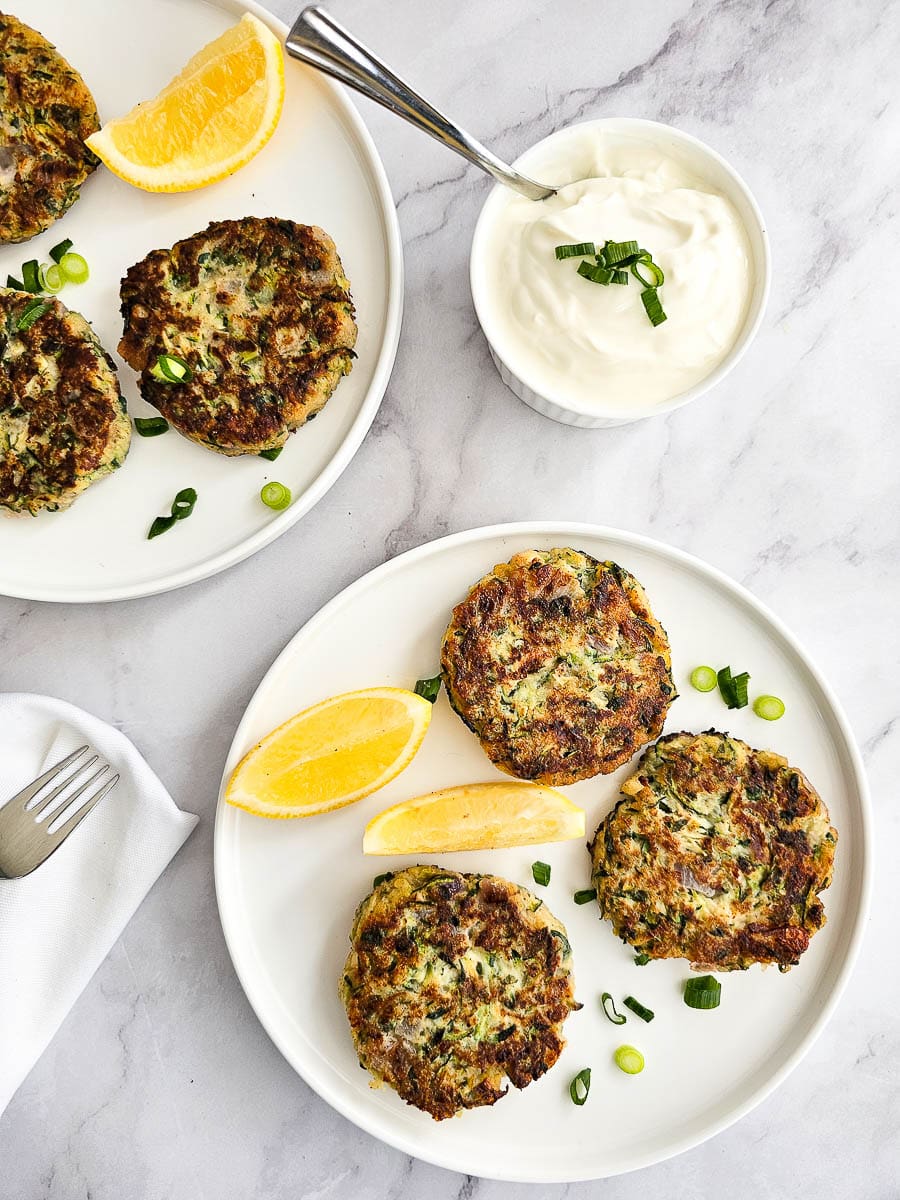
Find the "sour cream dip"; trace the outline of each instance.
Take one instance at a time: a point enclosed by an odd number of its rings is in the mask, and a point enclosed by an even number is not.
[[[611,120],[573,126],[539,144],[516,164],[524,172],[559,189],[545,201],[531,201],[502,186],[493,190],[479,221],[473,245],[471,272],[476,308],[501,374],[516,393],[542,411],[541,400],[571,412],[577,424],[611,424],[643,417],[692,396],[744,347],[762,314],[768,274],[768,250],[759,212],[742,182],[714,152],[688,136],[654,122]],[[668,319],[653,327],[641,301],[642,284],[629,273],[628,286],[594,284],[577,273],[582,257],[556,260],[556,246],[592,241],[600,249],[606,241],[637,241],[666,275],[658,295]],[[546,412],[557,419],[571,419],[557,412]],[[747,212],[755,228],[748,232]]]

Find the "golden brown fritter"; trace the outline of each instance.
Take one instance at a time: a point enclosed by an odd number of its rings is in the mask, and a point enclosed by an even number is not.
[[[357,332],[349,286],[333,242],[323,230],[281,219],[248,217],[241,220],[216,222],[168,250],[155,250],[129,269],[120,288],[125,331],[118,352],[140,375],[140,393],[185,436],[226,455],[255,454],[282,446],[290,433],[320,412],[341,379],[351,368]],[[175,384],[156,378],[152,371],[161,353],[184,359],[194,375],[191,380]]]
[[[636,772],[621,786],[623,797],[598,829],[590,849],[601,915],[609,919],[619,937],[650,958],[687,958],[695,968],[720,971],[748,968],[752,963],[776,963],[784,971],[795,965],[826,918],[818,893],[830,885],[837,837],[824,804],[803,774],[776,753],[751,749],[746,743],[712,730],[701,734],[681,733],[666,736],[644,754]]]
[[[80,76],[44,37],[12,16],[0,15],[0,242],[21,242],[45,230],[77,200],[82,183],[99,161],[83,142],[100,127],[94,100]]]
[[[613,771],[660,733],[674,692],[667,635],[652,613],[642,587],[630,573],[613,562],[600,562],[584,552],[568,548],[518,553],[475,584],[464,601],[455,608],[442,645],[442,673],[452,707],[477,736],[491,761],[500,769],[519,778],[557,786]]]
[[[66,508],[83,489],[122,464],[130,446],[130,425],[114,366],[86,320],[55,299],[0,288],[0,507],[19,514]]]
[[[506,1079],[521,1090],[555,1064],[563,1048],[562,1025],[569,1013],[581,1006],[574,1001],[571,952],[564,928],[534,894],[497,876],[459,873],[434,866],[415,866],[377,880],[372,893],[359,905],[350,936],[351,946],[340,987],[360,1063],[380,1082],[387,1082],[408,1103],[441,1120],[467,1108],[493,1104],[507,1092]]]

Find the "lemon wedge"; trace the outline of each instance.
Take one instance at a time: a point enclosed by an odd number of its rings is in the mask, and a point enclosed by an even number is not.
[[[404,689],[381,687],[338,695],[294,716],[265,737],[239,763],[228,782],[224,797],[229,804],[261,816],[274,818],[305,817],[339,808],[358,800],[388,783],[408,765],[421,745],[431,719],[433,707],[426,699]]]
[[[110,121],[85,141],[110,170],[134,186],[153,192],[176,192],[200,188],[228,176],[247,163],[269,140],[279,120],[284,100],[284,61],[280,41],[262,21],[248,13],[235,25],[194,55],[178,76],[153,99],[139,104],[123,117]]]
[[[436,853],[457,851],[494,849],[567,840],[585,837],[585,814],[562,793],[549,787],[534,784],[501,782],[459,786],[438,791],[400,803],[380,813],[366,827],[363,844],[364,853],[372,855]]]

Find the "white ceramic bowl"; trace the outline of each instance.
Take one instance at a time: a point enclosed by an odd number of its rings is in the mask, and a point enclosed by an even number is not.
[[[626,118],[603,118],[560,130],[529,149],[514,164],[521,172],[543,181],[542,164],[549,148],[558,149],[559,141],[587,128],[641,139],[690,159],[693,171],[733,205],[745,228],[751,255],[751,292],[742,328],[730,352],[707,376],[690,388],[670,398],[623,413],[621,408],[604,408],[602,400],[588,404],[566,394],[563,388],[551,392],[545,385],[537,387],[526,366],[515,361],[516,355],[497,318],[488,280],[486,247],[507,190],[498,184],[487,198],[474,231],[470,262],[470,282],[475,309],[497,370],[506,386],[527,405],[553,420],[586,429],[616,426],[674,410],[706,393],[723,379],[743,356],[759,328],[769,296],[771,269],[769,243],[763,216],[747,184],[722,157],[700,140],[670,126],[649,120]],[[546,183],[572,182],[547,178]]]

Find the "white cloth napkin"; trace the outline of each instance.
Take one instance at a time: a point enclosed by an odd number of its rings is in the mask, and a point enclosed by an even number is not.
[[[199,818],[179,810],[155,774],[128,739],[106,723],[61,700],[30,694],[0,694],[0,805],[81,744],[89,743],[120,775],[120,781],[50,858],[30,875],[18,880],[0,879],[0,1113],[4,1109],[158,877],[192,831]]]

